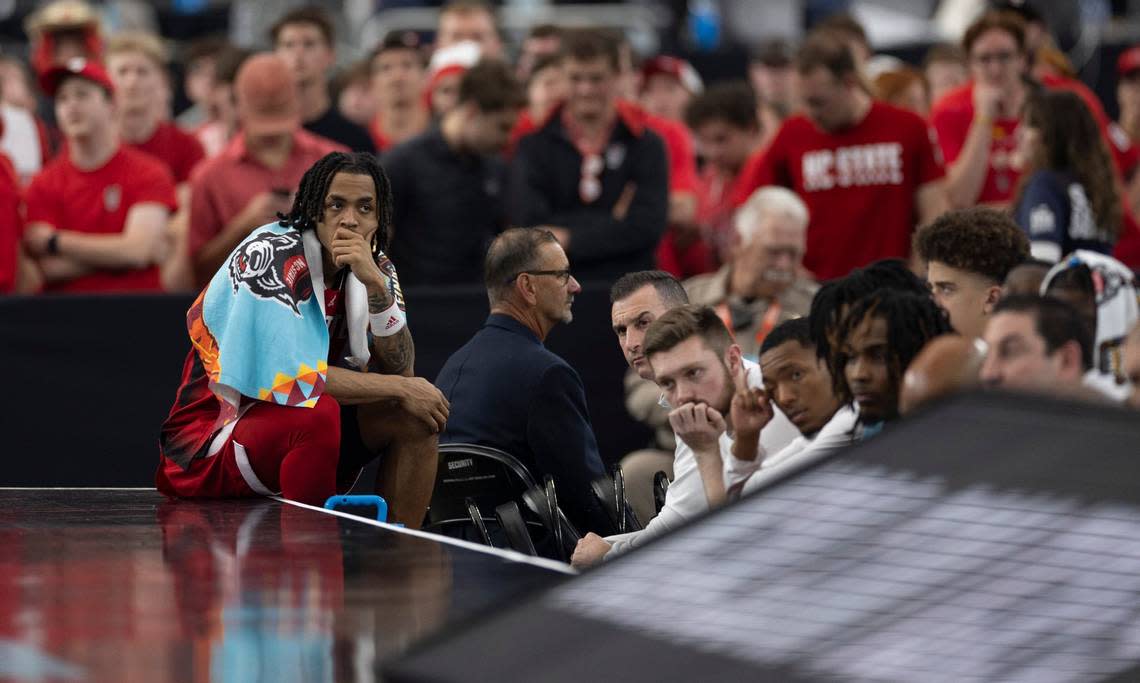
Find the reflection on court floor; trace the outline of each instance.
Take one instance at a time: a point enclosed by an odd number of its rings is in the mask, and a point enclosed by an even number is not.
[[[152,490],[60,489],[0,489],[0,680],[103,681],[373,681],[376,664],[457,619],[507,603],[527,590],[551,584],[560,575],[548,568],[449,545],[346,518],[275,501],[170,501]]]

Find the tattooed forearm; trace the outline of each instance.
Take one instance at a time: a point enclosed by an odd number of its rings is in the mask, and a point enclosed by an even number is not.
[[[382,288],[378,291],[369,291],[368,298],[369,314],[378,314],[388,309],[394,301],[392,295],[388,292],[386,288]]]
[[[388,374],[412,376],[414,368],[414,345],[409,329],[406,325],[400,332],[388,337],[373,336],[372,350],[373,367],[374,371],[383,374]]]

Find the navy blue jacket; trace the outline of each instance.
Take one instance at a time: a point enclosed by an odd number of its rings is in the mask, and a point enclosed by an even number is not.
[[[475,443],[499,448],[522,460],[540,485],[548,473],[554,477],[560,506],[580,532],[607,529],[609,524],[591,491],[590,483],[605,474],[589,417],[583,384],[577,372],[563,359],[547,349],[532,331],[508,315],[491,314],[481,329],[447,361],[434,382],[450,402],[450,416],[439,442]]]

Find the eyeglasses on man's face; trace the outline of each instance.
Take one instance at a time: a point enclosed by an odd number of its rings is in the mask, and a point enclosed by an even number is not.
[[[549,276],[556,277],[561,285],[566,285],[571,275],[571,270],[569,268],[560,270],[530,270],[522,271],[513,276],[508,280],[508,284],[514,281],[521,275],[525,274],[533,276]]]

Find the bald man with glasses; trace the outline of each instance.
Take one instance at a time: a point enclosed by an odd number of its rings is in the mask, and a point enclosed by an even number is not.
[[[451,403],[451,413],[439,443],[474,443],[502,449],[520,459],[539,483],[548,475],[553,475],[561,508],[580,532],[609,529],[610,523],[592,493],[590,483],[605,474],[590,420],[583,383],[575,369],[544,346],[544,339],[557,324],[572,322],[572,304],[581,287],[571,273],[568,257],[553,234],[547,230],[518,228],[505,231],[491,243],[484,261],[484,275],[491,311],[483,327],[447,360],[435,383]]]

